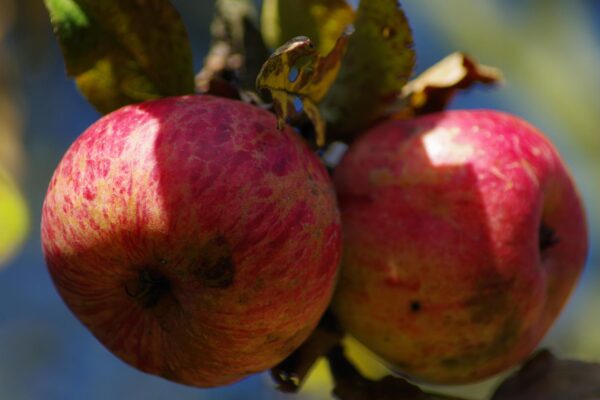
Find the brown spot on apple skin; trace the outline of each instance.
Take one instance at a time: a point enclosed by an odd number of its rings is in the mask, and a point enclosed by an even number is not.
[[[471,324],[497,327],[496,333],[486,341],[460,351],[461,356],[453,356],[444,358],[439,361],[440,366],[449,370],[467,370],[480,367],[488,360],[496,359],[501,355],[510,351],[521,334],[522,326],[512,308],[510,295],[513,291],[514,281],[500,276],[492,268],[476,282],[473,291],[474,295],[463,302],[463,306],[468,309]]]
[[[216,261],[203,264],[202,268],[197,271],[197,275],[207,287],[213,288],[224,289],[232,285],[234,280],[235,270],[235,265],[231,257],[225,257],[217,258]]]
[[[236,268],[232,255],[231,249],[226,239],[222,236],[218,236],[207,243],[200,251],[200,260],[193,270],[193,274],[208,288],[221,289],[225,289],[233,285],[235,276]]]
[[[264,343],[267,344],[273,343],[278,341],[279,340],[280,340],[279,336],[273,333],[268,333],[265,337]]]
[[[460,356],[444,358],[440,360],[440,365],[447,369],[468,369],[480,367],[488,360],[493,359],[500,355],[509,351],[518,339],[520,334],[520,325],[516,317],[511,316],[506,318],[501,328],[496,335],[490,342],[476,348],[471,351]]]
[[[514,281],[502,277],[492,270],[478,279],[472,292],[475,294],[462,304],[469,309],[472,323],[479,324],[488,324],[500,316],[509,314],[511,309],[511,303],[510,294],[514,285]]]

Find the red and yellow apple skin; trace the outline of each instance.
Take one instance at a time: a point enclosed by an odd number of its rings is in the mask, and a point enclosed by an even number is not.
[[[171,98],[126,107],[108,115],[87,129],[69,149],[53,175],[43,207],[41,232],[44,253],[53,282],[69,308],[110,351],[136,368],[185,384],[206,387],[227,384],[277,364],[299,346],[314,328],[331,299],[341,252],[341,229],[333,185],[320,161],[290,128],[278,132],[273,114],[240,102],[207,96]]]
[[[584,210],[573,182],[554,146],[535,128],[514,116],[498,112],[482,111],[449,111],[404,121],[389,121],[375,127],[352,145],[335,172],[335,181],[342,218],[344,242],[341,277],[333,302],[333,309],[346,330],[399,371],[421,381],[449,384],[473,382],[490,376],[518,363],[532,351],[556,318],[577,281],[586,259],[588,242]]]

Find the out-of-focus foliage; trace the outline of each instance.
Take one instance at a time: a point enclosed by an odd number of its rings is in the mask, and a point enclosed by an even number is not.
[[[191,50],[185,28],[175,8],[166,0],[148,2],[133,0],[119,1],[107,0],[100,2],[89,0],[45,0],[55,32],[61,44],[69,75],[75,78],[80,89],[91,103],[102,113],[108,113],[124,105],[165,96],[189,94],[194,93],[194,78]]]
[[[21,141],[21,121],[14,100],[16,96],[16,89],[12,82],[16,74],[14,61],[6,46],[6,39],[10,30],[13,26],[16,13],[15,3],[11,0],[0,0],[0,164],[13,174],[21,172],[23,152]]]
[[[23,198],[19,191],[18,187],[5,170],[0,166],[0,266],[4,264],[15,252],[19,248],[26,236],[28,225],[28,212]]]
[[[263,63],[270,56],[260,32],[257,9],[251,0],[216,0],[215,5],[215,13],[211,26],[212,41],[210,50],[204,61],[203,68],[196,78],[196,86],[202,92],[207,92],[212,94],[219,89],[218,85],[231,82],[230,89],[236,89],[234,83],[238,85],[243,90],[254,90],[257,76]]]
[[[347,50],[342,61],[342,65],[336,80],[320,106],[321,111],[328,124],[334,128],[336,135],[341,136],[351,135],[361,131],[379,119],[393,112],[393,107],[397,104],[396,100],[411,75],[415,61],[415,54],[413,50],[413,37],[406,17],[396,0],[371,0],[360,2],[354,26],[355,30],[349,40]]]
[[[8,88],[8,84],[2,82],[0,76],[0,164],[4,165],[12,174],[20,174],[23,166],[23,150],[20,136],[21,128],[21,121],[16,106],[12,100],[13,92]],[[2,60],[7,61],[0,53],[0,69],[4,64]]]
[[[24,200],[12,175],[20,175],[23,164],[22,158],[23,154],[21,139],[21,123],[17,108],[14,103],[14,99],[16,91],[10,81],[14,78],[12,59],[5,45],[5,39],[9,29],[13,26],[15,13],[15,4],[10,0],[0,0],[0,266],[4,264],[19,248],[26,236],[28,225],[28,211]]]
[[[328,54],[331,50],[342,33],[354,21],[354,9],[344,0],[264,0],[261,18],[261,30],[267,44],[272,48],[280,47],[289,40],[297,36],[305,36],[311,39],[321,54]]]

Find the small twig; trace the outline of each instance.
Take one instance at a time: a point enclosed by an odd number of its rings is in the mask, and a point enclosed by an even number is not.
[[[328,312],[324,316],[316,329],[313,333],[298,349],[282,362],[271,370],[271,375],[278,385],[279,390],[285,392],[297,392],[300,388],[308,375],[309,372],[319,358],[328,353],[330,349],[339,344],[343,336],[343,332],[339,328],[333,316]]]

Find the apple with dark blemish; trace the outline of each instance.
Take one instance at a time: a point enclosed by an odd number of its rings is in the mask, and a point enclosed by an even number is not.
[[[341,252],[341,230],[333,185],[320,161],[290,127],[278,132],[273,114],[242,102],[206,96],[188,96],[131,105],[103,117],[78,138],[64,156],[52,178],[43,207],[41,232],[44,253],[52,279],[68,307],[111,352],[138,369],[181,383],[204,387],[227,384],[276,365],[300,345],[314,328],[331,299]]]
[[[493,111],[448,111],[408,120],[387,121],[373,128],[351,145],[335,172],[335,182],[342,217],[344,244],[340,281],[333,302],[333,310],[346,330],[399,371],[421,381],[449,384],[467,383],[483,379],[519,363],[534,349],[558,315],[575,285],[584,265],[588,247],[587,230],[583,207],[574,183],[556,149],[538,130],[515,116]]]

